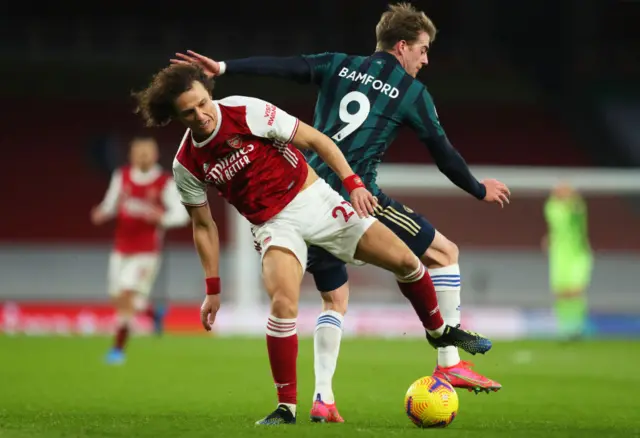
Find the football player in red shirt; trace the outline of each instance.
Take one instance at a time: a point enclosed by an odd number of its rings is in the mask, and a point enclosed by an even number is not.
[[[172,174],[158,166],[158,147],[155,139],[148,137],[134,137],[130,144],[130,164],[119,168],[113,174],[104,200],[91,211],[91,220],[96,225],[100,225],[111,219],[115,219],[116,225],[114,246],[110,256],[108,277],[109,291],[117,311],[117,325],[114,344],[107,356],[108,363],[119,364],[125,360],[124,349],[130,333],[132,320],[137,312],[142,312],[153,319],[156,332],[161,333],[164,309],[154,309],[147,301],[158,272],[164,231],[169,228],[183,226],[189,223],[189,217],[181,202]]]
[[[298,349],[296,326],[300,286],[306,265],[307,245],[320,246],[345,262],[354,264],[369,263],[394,272],[403,294],[411,303],[423,325],[433,347],[455,345],[473,354],[487,352],[491,347],[491,341],[477,334],[445,325],[439,310],[434,286],[423,264],[393,232],[371,216],[376,200],[352,170],[340,150],[330,138],[271,104],[256,98],[234,96],[216,101],[211,98],[213,82],[199,66],[174,64],[156,74],[147,88],[135,94],[139,112],[149,126],[163,126],[175,119],[187,127],[173,163],[174,175],[182,202],[186,205],[192,220],[195,245],[204,270],[206,296],[201,308],[201,320],[205,330],[210,330],[220,307],[219,238],[207,201],[207,187],[212,186],[251,223],[256,246],[261,252],[263,281],[272,303],[266,329],[267,349],[278,396],[278,408],[257,423],[267,425],[296,423],[297,387],[296,365]],[[308,166],[299,149],[312,149],[337,173],[349,194],[351,203],[347,202]]]

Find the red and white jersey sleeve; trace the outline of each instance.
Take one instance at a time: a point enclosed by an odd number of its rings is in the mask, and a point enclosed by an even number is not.
[[[161,226],[166,229],[171,228],[180,227],[188,224],[190,219],[188,214],[181,202],[180,195],[178,191],[176,183],[173,179],[168,179],[162,191],[162,200],[165,210],[161,222]]]
[[[207,202],[207,184],[194,175],[193,167],[191,171],[175,157],[173,163],[173,172],[174,178],[181,203],[187,206],[204,206]]]
[[[108,188],[104,198],[98,207],[101,211],[109,217],[114,217],[117,213],[119,196],[122,189],[122,177],[121,170],[117,168],[112,174]]]
[[[231,107],[236,106],[244,106],[246,113],[245,118],[247,127],[252,135],[273,140],[279,143],[291,143],[297,131],[299,124],[299,120],[280,108],[270,103],[260,99],[242,96],[232,96],[218,101],[222,105]]]

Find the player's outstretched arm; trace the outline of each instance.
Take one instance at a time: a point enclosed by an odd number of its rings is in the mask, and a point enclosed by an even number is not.
[[[219,240],[217,227],[212,217],[207,200],[206,184],[195,176],[196,168],[193,162],[185,157],[180,157],[180,150],[173,163],[173,170],[174,178],[181,202],[187,207],[187,211],[191,219],[193,231],[193,239],[205,274],[206,296],[201,307],[201,322],[206,331],[210,330],[220,306],[219,249]]]
[[[211,77],[219,76],[223,74],[243,74],[261,76],[276,77],[293,80],[303,83],[309,83],[312,79],[312,69],[309,63],[301,56],[283,57],[266,57],[266,56],[237,59],[219,62],[188,49],[187,53],[176,53],[176,58],[170,60],[171,63],[178,64],[195,64],[201,66],[207,74]]]
[[[353,171],[345,157],[339,148],[329,137],[312,127],[300,121],[298,128],[292,141],[293,145],[301,149],[311,149],[319,155],[336,174],[340,177],[350,193],[351,202],[359,216],[364,217],[374,213],[374,208],[376,204],[375,198],[364,187],[361,180]],[[353,190],[349,190],[349,186],[353,180],[355,185],[360,187]]]
[[[199,206],[188,206],[187,209],[192,222],[194,243],[202,265],[205,274],[206,288],[206,297],[201,308],[201,321],[205,330],[210,331],[216,315],[220,307],[220,299],[219,294],[220,290],[219,269],[219,239],[217,227],[210,213],[209,204]]]
[[[465,161],[459,153],[451,144],[445,135],[429,137],[423,139],[439,170],[452,182],[457,186],[469,193],[478,199],[483,199],[486,195],[486,187],[474,177]]]
[[[192,222],[194,243],[200,259],[206,278],[215,277],[219,277],[219,239],[217,227],[211,215],[208,204],[194,207],[188,206],[187,209]]]
[[[465,161],[455,148],[450,143],[446,136],[438,136],[434,138],[427,138],[424,140],[439,170],[449,178],[454,184],[480,200],[492,203],[497,203],[503,208],[505,204],[509,204],[510,191],[504,183],[494,179],[486,179],[479,182],[472,174]]]
[[[479,182],[473,175],[464,159],[449,141],[439,121],[432,98],[426,89],[422,89],[415,100],[414,105],[407,109],[405,113],[407,122],[417,133],[419,137],[428,148],[439,170],[454,184],[480,200],[497,203],[502,206],[509,201],[510,192],[505,184],[493,179],[489,179]]]

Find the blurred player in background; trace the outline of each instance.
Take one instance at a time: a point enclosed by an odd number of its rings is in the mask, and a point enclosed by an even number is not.
[[[278,408],[257,423],[262,425],[291,424],[296,423],[298,341],[296,325],[300,287],[307,261],[308,245],[318,245],[346,263],[370,263],[394,273],[402,293],[412,305],[432,343],[438,346],[457,345],[472,353],[484,353],[491,348],[491,341],[477,334],[446,325],[439,310],[435,288],[423,264],[399,238],[377,220],[369,216],[376,204],[375,199],[349,165],[338,147],[328,137],[268,102],[244,96],[234,96],[212,101],[213,80],[197,65],[171,65],[156,74],[147,88],[135,94],[139,112],[149,126],[163,126],[176,118],[187,128],[174,160],[173,169],[182,202],[186,205],[192,220],[194,241],[205,275],[206,297],[201,308],[201,321],[206,330],[210,330],[220,306],[219,245],[218,231],[208,206],[207,189],[211,185],[250,222],[255,244],[261,254],[263,282],[272,303],[266,329],[267,350],[278,397]],[[299,149],[313,149],[338,176],[351,200],[347,202],[309,167]]]
[[[587,208],[585,202],[576,190],[566,183],[561,183],[554,188],[544,206],[544,215],[546,220],[548,231],[542,242],[543,248],[547,250],[549,259],[549,273],[550,287],[555,297],[555,311],[559,334],[563,339],[576,339],[585,334],[588,318],[588,304],[585,292],[590,282],[593,263],[593,256],[589,241],[587,219]]]
[[[426,145],[440,170],[456,185],[478,199],[502,206],[509,201],[509,190],[502,182],[490,179],[478,182],[463,159],[450,143],[439,121],[432,98],[423,84],[414,78],[428,62],[427,53],[436,33],[436,28],[426,15],[409,4],[397,4],[389,7],[376,27],[377,50],[372,56],[350,56],[339,52],[289,57],[259,57],[218,62],[191,51],[186,54],[178,54],[172,63],[194,63],[200,65],[212,76],[224,74],[248,74],[280,77],[317,85],[319,91],[314,117],[314,127],[333,139],[379,201],[374,215],[401,238],[428,267],[437,291],[439,304],[447,325],[460,325],[460,275],[457,246],[436,230],[424,217],[384,194],[376,184],[377,168],[389,146],[402,126],[410,126]],[[318,247],[311,247],[309,255],[308,271],[312,273],[317,287],[322,294],[324,310],[318,318],[314,337],[316,385],[311,416],[314,421],[343,422],[335,406],[332,384],[339,352],[343,320],[347,307],[349,289],[345,264]],[[451,382],[454,386],[476,391],[495,391],[501,388],[500,384],[473,371],[470,362],[462,361],[455,346],[438,349],[438,362],[435,373]],[[336,190],[347,196],[337,177],[318,155],[310,151],[307,158],[312,168]]]
[[[117,312],[117,329],[113,346],[107,356],[107,362],[117,364],[125,360],[124,350],[135,314],[141,312],[153,320],[156,333],[161,333],[165,309],[154,309],[148,299],[159,269],[164,229],[183,226],[189,223],[189,216],[182,205],[172,176],[158,165],[158,145],[153,137],[135,137],[130,144],[130,165],[119,168],[113,174],[104,199],[91,213],[91,220],[96,225],[101,225],[111,219],[116,219],[115,243],[109,260],[108,279],[108,288]]]

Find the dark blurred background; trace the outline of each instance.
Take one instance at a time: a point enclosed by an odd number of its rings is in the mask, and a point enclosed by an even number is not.
[[[111,171],[126,160],[127,141],[143,127],[132,111],[131,90],[143,87],[154,72],[166,64],[176,51],[195,50],[219,60],[257,55],[288,55],[328,51],[367,54],[375,50],[375,25],[388,2],[377,0],[329,0],[301,2],[281,0],[268,2],[166,2],[132,1],[122,5],[99,1],[4,5],[0,18],[0,94],[3,111],[0,138],[3,154],[1,175],[4,212],[0,217],[3,269],[7,270],[0,295],[8,298],[102,296],[102,274],[112,228],[94,229],[88,219],[89,209],[102,199]],[[440,31],[430,53],[430,64],[419,77],[433,94],[443,125],[453,143],[471,165],[527,166],[566,167],[605,167],[624,168],[640,166],[640,3],[635,1],[579,0],[463,0],[429,1],[413,1],[431,17]],[[463,249],[513,260],[511,249],[527,255],[522,266],[538,266],[524,275],[534,279],[537,297],[546,297],[545,267],[538,243],[544,231],[541,196],[515,198],[509,213],[501,214],[464,198],[439,198],[436,205],[427,193],[410,198],[412,205],[421,210]],[[609,285],[611,277],[626,284],[616,292],[630,294],[619,301],[622,307],[638,301],[631,271],[621,277],[615,269],[637,263],[640,237],[629,229],[638,229],[640,209],[633,198],[592,195],[591,224],[594,247],[605,254],[623,254],[624,262],[613,261],[600,281]],[[315,88],[277,80],[222,76],[215,89],[216,98],[240,93],[269,100],[306,121],[311,121]],[[81,260],[95,264],[81,268],[85,276],[95,275],[94,290],[88,291],[89,278],[75,286],[62,283],[46,292],[14,272],[22,265],[16,253],[40,261],[54,276]],[[431,163],[428,153],[409,130],[401,135],[386,156],[386,163]],[[170,232],[167,240],[176,253],[172,263],[198,275],[188,229]],[[181,136],[181,126],[151,131],[160,140],[163,164],[169,167]],[[225,244],[229,236],[224,204],[214,196],[211,201]],[[507,296],[513,286],[491,283],[489,274],[479,270],[476,290],[504,289]],[[200,297],[165,286],[166,290],[184,300]],[[492,303],[489,291],[475,299],[479,303]],[[53,266],[67,255],[65,268]],[[497,228],[477,227],[477,221]],[[521,305],[532,298],[523,294]]]

